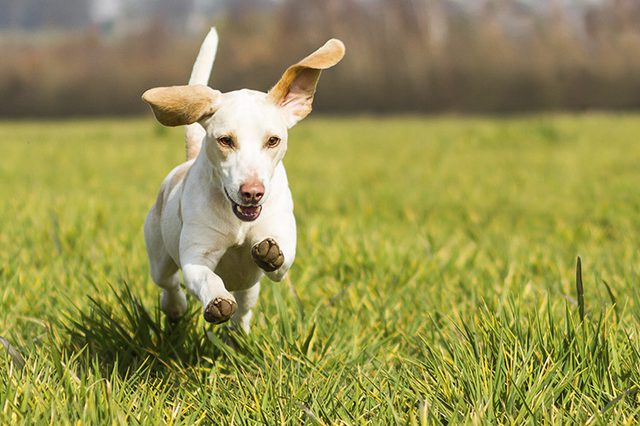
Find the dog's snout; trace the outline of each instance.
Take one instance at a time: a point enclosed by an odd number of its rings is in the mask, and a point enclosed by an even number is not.
[[[260,182],[256,180],[252,180],[241,185],[240,188],[240,193],[243,203],[257,203],[263,198],[265,190],[264,185]]]

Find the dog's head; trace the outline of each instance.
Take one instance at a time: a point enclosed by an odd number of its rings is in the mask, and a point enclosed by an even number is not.
[[[283,158],[287,148],[287,131],[311,112],[313,98],[321,71],[337,64],[344,57],[345,48],[341,41],[333,39],[310,55],[288,68],[274,87],[267,93],[244,89],[225,93],[201,85],[165,87],[150,89],[143,94],[143,100],[149,103],[158,121],[166,126],[178,126],[198,122],[206,129],[206,136],[201,155],[205,155],[231,203],[235,215],[241,220],[250,221],[257,219],[271,190],[271,180],[277,165]]]

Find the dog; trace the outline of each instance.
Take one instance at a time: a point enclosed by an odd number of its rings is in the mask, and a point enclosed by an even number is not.
[[[315,90],[321,71],[337,64],[344,57],[345,47],[341,40],[331,39],[320,48],[286,70],[279,81],[267,93],[246,89],[223,93],[207,86],[217,47],[217,34],[213,28],[204,41],[194,65],[189,85],[153,88],[145,91],[141,98],[149,104],[157,120],[165,126],[186,126],[187,161],[173,169],[163,181],[155,202],[145,220],[144,233],[152,280],[162,289],[160,301],[162,309],[170,320],[178,320],[187,311],[187,298],[180,285],[179,270],[183,271],[184,286],[202,303],[204,320],[219,325],[229,320],[248,333],[253,309],[257,301],[263,274],[276,283],[282,280],[294,261],[296,249],[296,224],[293,212],[293,201],[282,161],[288,146],[287,130],[310,113]]]

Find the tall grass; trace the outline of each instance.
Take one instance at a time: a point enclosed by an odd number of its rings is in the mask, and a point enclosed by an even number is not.
[[[0,206],[0,334],[19,354],[0,349],[0,423],[266,424],[455,423],[636,423],[638,416],[639,253],[638,146],[634,138],[640,131],[638,116],[585,115],[581,116],[538,116],[509,119],[311,119],[293,130],[286,162],[294,195],[299,226],[299,255],[286,283],[265,282],[250,336],[205,324],[193,297],[186,317],[177,324],[168,323],[158,309],[158,290],[149,279],[141,231],[142,220],[167,169],[182,160],[181,131],[161,129],[148,120],[0,124],[0,195],[4,201]],[[576,256],[582,260],[578,274]]]

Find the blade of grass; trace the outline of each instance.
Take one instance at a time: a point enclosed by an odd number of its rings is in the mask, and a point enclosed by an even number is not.
[[[582,274],[582,269],[581,260],[580,256],[577,257],[576,272],[576,285],[577,301],[579,309],[579,313],[581,321],[584,322],[585,315],[584,292]]]

